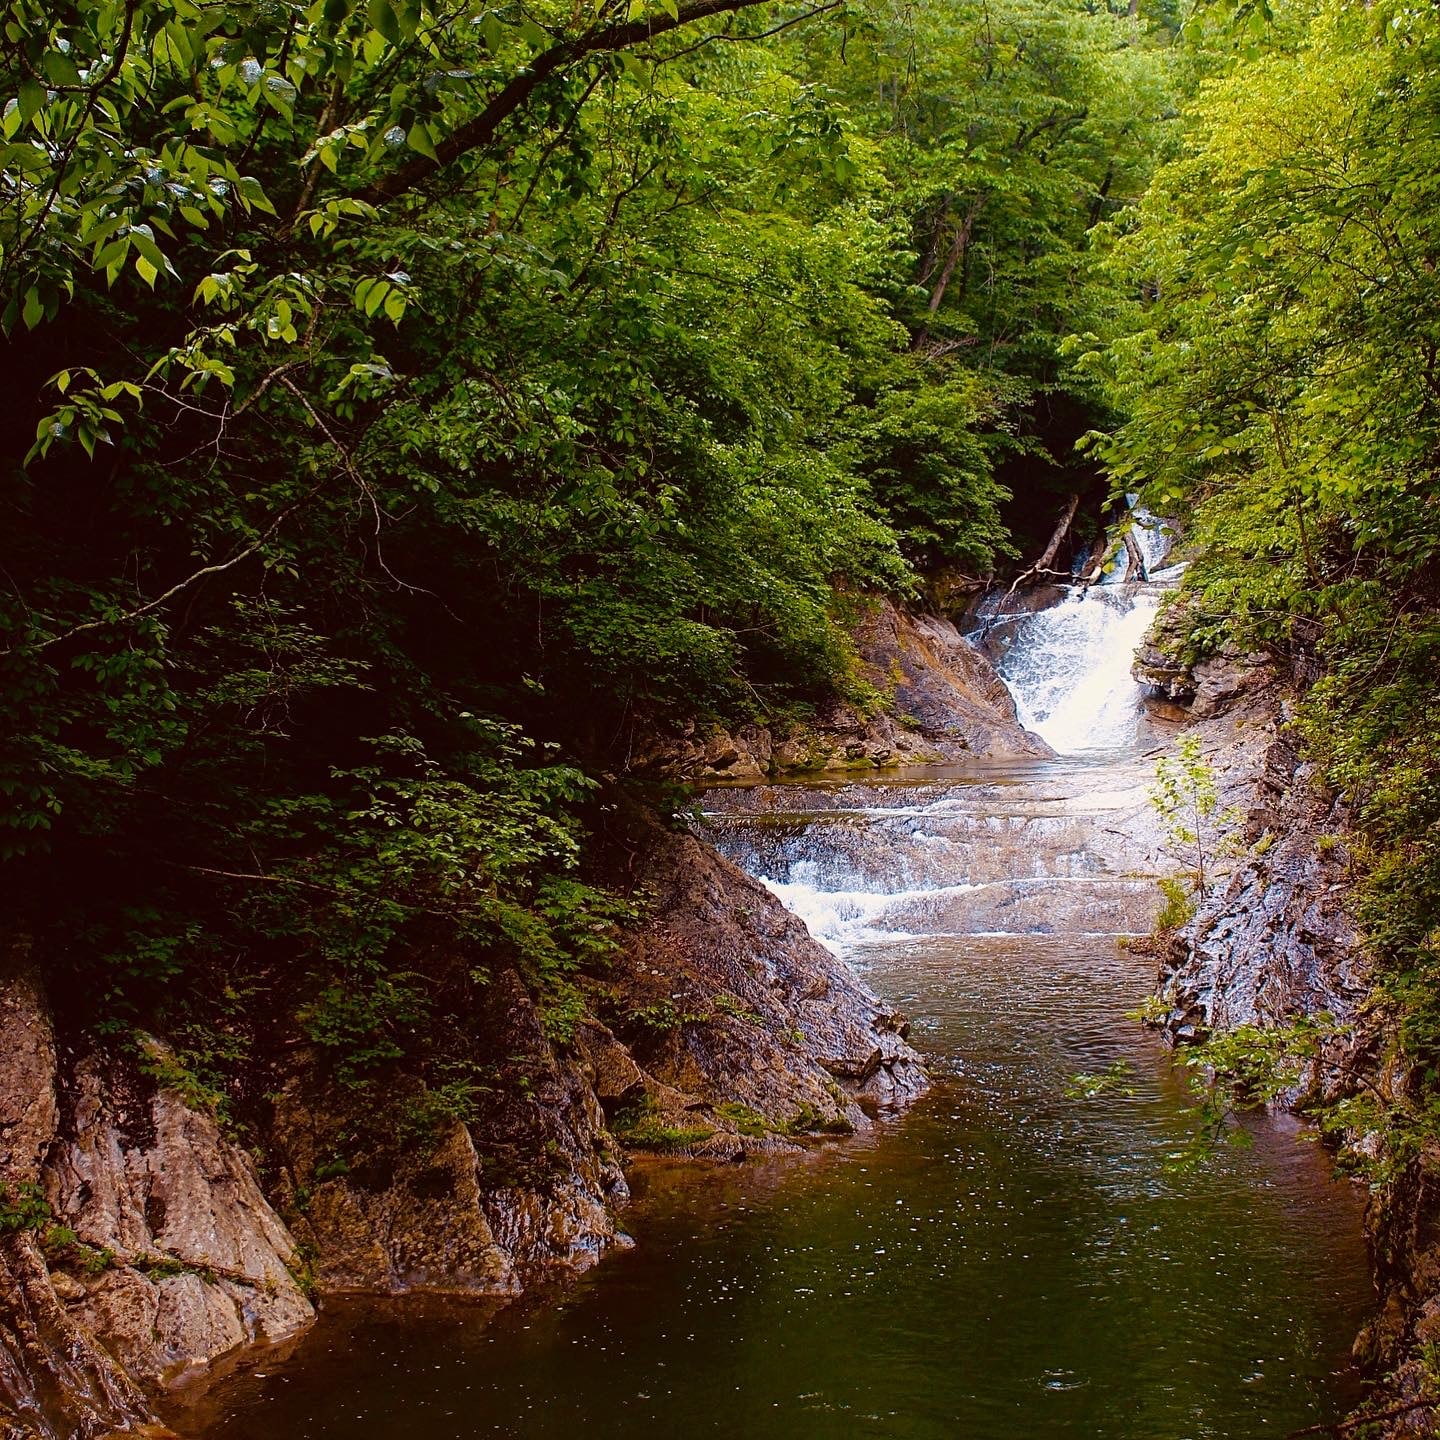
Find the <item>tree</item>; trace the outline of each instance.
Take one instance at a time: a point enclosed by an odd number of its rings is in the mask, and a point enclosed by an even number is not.
[[[1200,738],[1193,733],[1185,733],[1177,740],[1175,757],[1162,757],[1156,765],[1156,782],[1149,798],[1166,828],[1167,840],[1191,879],[1196,898],[1203,899],[1215,881],[1215,864],[1223,857],[1236,853],[1235,828],[1241,816],[1233,807],[1223,807],[1214,772],[1202,752]]]

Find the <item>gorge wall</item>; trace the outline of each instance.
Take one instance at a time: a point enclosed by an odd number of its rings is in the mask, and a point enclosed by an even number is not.
[[[1353,903],[1355,837],[1347,798],[1328,790],[1289,727],[1296,689],[1261,656],[1224,654],[1191,668],[1172,658],[1163,621],[1136,662],[1135,675],[1158,699],[1185,706],[1233,820],[1238,849],[1190,922],[1165,939],[1160,955],[1155,994],[1165,1007],[1159,1022],[1178,1045],[1241,1026],[1286,1027],[1299,1020],[1328,1017],[1315,1054],[1282,1099],[1290,1109],[1312,1112],[1363,1096],[1389,1107],[1404,1099],[1409,1082],[1386,1043],[1389,1017],[1377,998]],[[1440,1336],[1440,1156],[1428,1144],[1401,1152],[1383,1132],[1354,1125],[1334,1132],[1340,1164],[1369,1184],[1366,1221],[1378,1298],[1378,1314],[1357,1339],[1354,1354],[1372,1383],[1370,1397],[1345,1432],[1401,1437],[1435,1435],[1432,1348]],[[1377,1416],[1376,1424],[1360,1431],[1365,1416]]]
[[[693,780],[751,780],[773,775],[858,771],[904,764],[928,764],[967,756],[1038,756],[1050,753],[1046,744],[1020,725],[1014,700],[988,660],[962,636],[952,619],[903,609],[886,600],[876,600],[854,632],[861,678],[882,700],[870,710],[835,700],[815,716],[748,725],[732,733],[695,727],[683,736],[660,738],[638,762]]]
[[[0,1436],[12,1440],[157,1432],[171,1386],[258,1342],[277,1343],[304,1331],[323,1296],[350,1291],[513,1295],[547,1270],[584,1268],[627,1239],[622,1228],[626,1152],[657,1150],[721,1162],[796,1148],[811,1138],[860,1131],[923,1092],[929,1084],[904,1022],[759,885],[676,822],[622,801],[598,862],[644,901],[644,916],[607,970],[584,983],[585,1009],[568,1043],[554,1039],[520,974],[500,965],[473,991],[465,1024],[470,1063],[487,1078],[472,1114],[403,1133],[384,1133],[299,1032],[272,1036],[270,1070],[251,1087],[264,1093],[242,1123],[222,1122],[179,1080],[163,1038],[96,1036],[74,1020],[73,997],[47,987],[45,956],[16,938],[0,965],[0,1178],[5,1188],[0,1262]],[[882,608],[866,654],[898,674],[889,712],[869,719],[838,710],[820,734],[837,764],[863,736],[867,760],[1039,749],[1018,725],[1002,686],[947,623]],[[714,738],[681,746],[689,771],[738,768],[696,764]],[[464,967],[463,955],[433,962]]]

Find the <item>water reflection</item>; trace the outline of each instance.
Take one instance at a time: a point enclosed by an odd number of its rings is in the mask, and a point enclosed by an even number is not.
[[[293,1360],[233,1386],[212,1440],[269,1437],[683,1436],[688,1435],[1014,1439],[1033,1436],[1165,1440],[1274,1434],[1335,1413],[1346,1401],[1345,1350],[1369,1297],[1355,1196],[1329,1180],[1325,1158],[1276,1127],[1259,1127],[1254,1149],[1227,1152],[1205,1172],[1178,1178],[1163,1166],[1186,1136],[1182,1092],[1162,1053],[1122,1014],[1145,989],[1145,964],[1105,942],[1010,937],[869,946],[859,957],[877,988],[906,1000],[940,1072],[936,1089],[907,1119],[870,1137],[799,1160],[707,1171],[661,1162],[638,1167],[631,1226],[640,1243],[567,1290],[487,1316],[470,1311],[343,1311],[326,1319]],[[1080,1105],[1063,1098],[1065,1077],[1119,1059],[1136,1065],[1135,1093]]]

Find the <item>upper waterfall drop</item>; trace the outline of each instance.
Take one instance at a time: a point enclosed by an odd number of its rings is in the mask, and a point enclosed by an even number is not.
[[[1091,756],[1121,752],[1136,743],[1142,711],[1140,688],[1131,675],[1131,664],[1156,614],[1165,585],[1174,572],[1160,570],[1171,546],[1171,535],[1162,521],[1143,509],[1132,510],[1132,534],[1145,574],[1131,578],[1131,552],[1121,547],[1111,570],[1096,583],[1065,586],[1057,602],[1042,609],[1029,609],[1011,597],[988,599],[977,614],[981,625],[972,637],[995,658],[997,671],[1014,696],[1021,724],[1040,736],[1060,755]]]

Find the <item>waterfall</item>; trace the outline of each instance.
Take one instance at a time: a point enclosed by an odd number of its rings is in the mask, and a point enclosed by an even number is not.
[[[939,780],[918,786],[851,783],[826,792],[781,786],[714,791],[707,798],[705,837],[770,890],[830,949],[848,956],[870,943],[943,936],[991,937],[1062,933],[1091,937],[1146,931],[1155,907],[1153,857],[1134,815],[1145,811],[1148,770],[1122,765],[1075,768],[1027,760],[1019,768],[958,781]]]
[[[1146,580],[1130,578],[1130,553],[1121,547],[1111,569],[1098,584],[1065,586],[1056,602],[1037,610],[1015,597],[993,597],[979,609],[980,628],[970,637],[986,650],[1015,699],[1021,722],[1063,755],[1088,756],[1120,752],[1135,743],[1141,714],[1141,691],[1129,672],[1135,655],[1156,614],[1163,589],[1175,579],[1176,569],[1161,570],[1171,539],[1162,522],[1141,508],[1132,512],[1132,534],[1144,562]]]
[[[983,768],[959,781],[944,776],[917,787],[851,782],[837,790],[764,787],[710,791],[704,822],[707,838],[799,915],[819,941],[848,956],[873,943],[963,936],[973,941],[1050,933],[1088,939],[1148,931],[1157,901],[1152,875],[1157,861],[1147,830],[1149,767],[1138,754],[1142,694],[1129,669],[1176,570],[1162,571],[1170,538],[1159,520],[1135,509],[1133,538],[1148,580],[1128,579],[1124,547],[1104,581],[990,597],[978,612],[975,639],[995,662],[1017,703],[1020,720],[1062,755],[1104,760],[1102,764],[1065,765],[1029,760]]]

